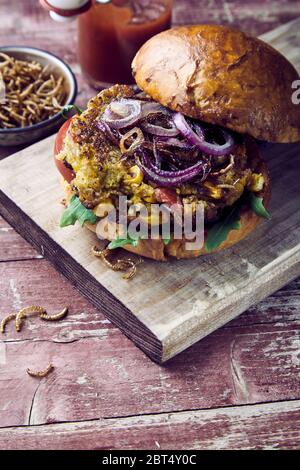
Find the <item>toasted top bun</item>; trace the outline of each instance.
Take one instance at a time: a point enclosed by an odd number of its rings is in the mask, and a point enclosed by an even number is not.
[[[155,100],[175,111],[179,111],[188,116],[226,127],[243,134],[248,134],[256,138],[272,142],[294,142],[300,140],[300,107],[292,103],[292,83],[300,77],[294,68],[279,52],[260,40],[228,27],[213,25],[200,25],[174,28],[156,35],[144,44],[135,57],[132,64],[133,75],[139,87]]]
[[[122,246],[124,249],[133,253],[149,258],[160,261],[166,261],[172,257],[177,259],[197,257],[201,255],[208,254],[205,245],[199,250],[186,250],[186,239],[178,240],[172,239],[168,245],[164,244],[162,239],[141,239],[136,247],[129,245]],[[241,208],[240,215],[240,228],[229,232],[227,239],[211,252],[219,251],[232,246],[247,236],[263,220],[254,213],[247,203]],[[249,160],[249,165],[254,171],[263,175],[264,179],[264,188],[258,193],[255,194],[263,199],[264,206],[268,207],[271,196],[271,186],[270,179],[266,164],[260,156],[256,143],[252,138],[246,138],[247,153]],[[69,201],[73,193],[70,185],[66,181],[62,179],[67,201]],[[96,226],[85,222],[85,227],[96,233]],[[207,233],[205,233],[205,240]]]

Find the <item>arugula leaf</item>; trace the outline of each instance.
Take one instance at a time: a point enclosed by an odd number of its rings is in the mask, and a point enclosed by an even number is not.
[[[241,226],[240,221],[240,207],[238,206],[233,208],[229,214],[224,219],[217,222],[209,229],[205,245],[207,251],[210,252],[219,247],[227,238],[231,230],[239,230]]]
[[[239,230],[241,225],[240,224],[240,210],[244,200],[244,204],[247,200],[247,195],[246,198],[242,198],[232,209],[228,214],[228,215],[212,226],[208,231],[207,237],[206,241],[205,246],[208,252],[212,251],[219,247],[227,238],[231,230]],[[266,209],[263,204],[263,199],[250,192],[248,195],[248,203],[250,203],[250,206],[254,213],[259,216],[267,219],[271,219],[271,215]]]
[[[65,105],[61,112],[62,116],[65,120],[69,119],[68,113],[70,113],[70,111],[75,110],[80,116],[83,112],[83,110],[76,105]]]
[[[110,250],[122,247],[127,244],[132,244],[135,248],[138,244],[139,239],[133,239],[128,236],[130,235],[127,235],[124,239],[124,236],[117,237],[115,240],[111,241],[107,247]]]
[[[132,239],[128,234],[124,239],[124,236],[117,237],[115,240],[111,241],[107,247],[109,249],[121,248],[122,247],[127,244],[130,244],[134,246],[135,248],[138,244],[139,238],[137,239]],[[171,242],[171,238],[167,238],[169,239],[162,239],[164,244],[164,245],[168,245]]]
[[[250,192],[249,195],[250,204],[251,208],[256,215],[263,218],[271,220],[271,215],[264,206],[263,203],[263,198],[261,197],[256,196],[253,192]]]
[[[70,202],[68,206],[63,213],[60,222],[60,227],[65,227],[70,225],[74,225],[78,220],[82,227],[86,221],[94,225],[97,221],[97,217],[92,210],[86,208],[80,201],[78,197],[74,195],[70,200]]]

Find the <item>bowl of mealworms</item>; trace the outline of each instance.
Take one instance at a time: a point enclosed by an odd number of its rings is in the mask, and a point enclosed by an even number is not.
[[[77,84],[76,79],[69,66],[56,56],[44,50],[23,46],[0,47],[0,146],[9,146],[30,144],[56,132],[64,120],[62,113],[64,107],[73,104],[77,94]]]

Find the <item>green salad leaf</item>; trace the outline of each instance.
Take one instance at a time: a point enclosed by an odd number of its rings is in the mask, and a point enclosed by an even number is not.
[[[240,224],[240,206],[235,206],[228,215],[218,222],[215,223],[208,231],[207,238],[205,243],[206,251],[210,252],[219,247],[227,238],[231,230],[239,230],[241,225]]]
[[[263,198],[261,197],[256,196],[252,191],[250,194],[249,192],[249,199],[251,208],[256,215],[263,218],[270,220],[271,219],[271,215],[265,207],[264,208],[263,202]]]
[[[111,250],[114,249],[123,247],[125,245],[130,244],[136,247],[138,244],[139,239],[133,239],[127,234],[124,238],[124,235],[123,235],[110,242],[107,248]]]
[[[135,239],[132,239],[127,233],[126,237],[122,236],[118,237],[114,240],[110,242],[107,248],[109,249],[113,249],[122,247],[127,244],[130,244],[135,247],[138,245],[139,238]],[[169,239],[162,239],[164,244],[164,245],[168,245],[171,241],[171,238],[167,238]]]
[[[224,217],[219,221],[214,224],[208,231],[207,237],[206,241],[205,246],[208,252],[212,251],[219,247],[227,238],[231,230],[240,230],[240,210],[243,204],[248,202],[248,203],[255,214],[260,217],[268,219],[271,219],[271,215],[266,209],[263,204],[263,198],[257,196],[251,192],[237,203],[236,202],[234,206],[231,211]]]
[[[64,106],[61,112],[62,116],[65,120],[69,119],[70,115],[69,115],[71,111],[75,110],[77,114],[81,115],[83,112],[83,110],[76,105],[70,104],[72,105],[68,105]]]
[[[60,222],[60,227],[65,227],[70,225],[74,225],[78,221],[82,227],[86,221],[94,225],[97,221],[97,217],[92,210],[86,208],[80,201],[78,197],[74,195],[71,199],[68,206],[63,213]]]

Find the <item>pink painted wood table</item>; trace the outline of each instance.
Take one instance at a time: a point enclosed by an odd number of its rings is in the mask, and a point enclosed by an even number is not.
[[[173,449],[279,449],[300,449],[300,281],[297,280],[161,367],[153,363],[97,311],[40,255],[25,242],[4,220],[0,218],[0,317],[29,304],[42,302],[53,313],[70,304],[70,313],[62,322],[46,324],[30,318],[21,332],[17,333],[8,325],[8,335],[0,337],[0,449]],[[40,8],[37,0],[16,1],[0,0],[0,45],[25,44],[44,48],[60,56],[68,62],[77,74],[79,85],[78,105],[84,105],[93,92],[82,79],[76,59],[76,24],[54,24]],[[291,0],[243,1],[199,0],[176,0],[174,10],[174,24],[212,22],[231,24],[258,35],[300,16],[300,2]],[[42,380],[31,378],[25,372],[27,367],[40,370],[50,362],[55,365],[55,370]],[[0,149],[1,159],[18,149]]]

